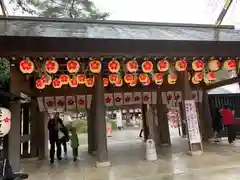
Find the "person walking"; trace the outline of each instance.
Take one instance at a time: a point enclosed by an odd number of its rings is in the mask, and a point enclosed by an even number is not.
[[[66,159],[67,157],[67,143],[69,140],[69,134],[68,130],[65,126],[61,126],[59,129],[59,140],[62,147],[63,145],[63,149],[65,157]]]
[[[222,116],[223,121],[225,126],[227,127],[228,139],[229,144],[235,143],[234,142],[236,138],[236,134],[234,124],[234,111],[231,110],[229,106],[223,106],[225,107],[221,109],[220,112]]]
[[[72,150],[73,156],[73,160],[76,161],[78,156],[78,152],[79,142],[78,136],[76,132],[76,128],[75,127],[71,127],[70,132],[71,130],[71,137],[70,135],[71,143]]]
[[[62,127],[64,127],[62,119],[59,118],[59,113],[56,113],[53,118],[50,118],[48,124],[49,135],[50,145],[50,163],[53,164],[54,162],[55,151],[55,147],[57,147],[57,159],[59,160],[63,159],[61,157],[61,144],[59,140],[59,129]]]
[[[220,142],[222,129],[223,129],[222,116],[220,112],[220,110],[221,109],[217,108],[215,114],[215,115],[212,121],[212,127],[214,134],[215,142]]]

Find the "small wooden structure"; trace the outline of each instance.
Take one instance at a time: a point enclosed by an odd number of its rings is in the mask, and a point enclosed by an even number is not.
[[[20,102],[11,103],[10,107],[13,114],[12,129],[7,140],[8,153],[15,169],[19,169],[20,148],[19,144],[22,138],[24,154],[34,157],[38,156],[42,158],[46,155],[47,147],[46,138],[47,140],[46,125],[47,113],[38,111],[37,98],[53,97],[54,101],[58,97],[66,97],[71,96],[75,99],[80,95],[91,95],[91,102],[87,108],[88,116],[88,123],[89,153],[96,152],[96,161],[103,165],[109,164],[106,135],[105,108],[106,103],[105,94],[128,93],[139,92],[143,98],[143,93],[150,93],[155,96],[155,103],[143,103],[142,108],[145,130],[147,126],[146,115],[148,110],[147,106],[154,109],[154,124],[155,140],[157,145],[170,144],[170,140],[167,117],[167,105],[176,105],[181,107],[183,120],[187,118],[183,101],[195,99],[199,117],[200,129],[204,139],[207,140],[212,135],[211,124],[211,119],[208,101],[207,90],[228,83],[238,82],[239,78],[238,73],[238,59],[240,44],[239,31],[235,30],[233,26],[223,26],[176,24],[169,24],[130,22],[96,21],[95,22],[61,19],[28,18],[22,17],[9,17],[0,19],[0,56],[8,59],[11,63],[11,79],[10,92],[18,96],[23,93],[31,97],[31,103],[22,104],[23,119],[31,124],[31,134],[26,126],[24,133],[20,132],[20,113],[21,107]],[[83,73],[86,78],[94,78],[94,85],[80,86],[79,80],[76,87],[59,84],[60,75],[67,74],[72,79],[77,78],[78,73]],[[229,71],[235,71],[237,76],[230,80],[214,83],[216,76],[215,71],[224,68]],[[70,73],[66,64],[71,60],[79,63],[80,67],[77,72]],[[122,81],[120,85],[115,83],[109,83],[105,87],[105,80],[109,78],[110,74],[116,74]],[[109,72],[109,65],[115,59],[120,65],[120,70],[115,72]],[[125,65],[131,61],[136,61],[138,66],[137,70],[131,72]],[[55,65],[51,73],[46,68],[49,61]],[[132,74],[134,78],[128,82],[122,80],[128,74]],[[102,64],[98,73],[99,64],[95,68],[89,64],[93,62]],[[147,79],[140,80],[141,73],[147,75]],[[42,82],[44,76],[51,81],[48,86],[46,81]],[[31,144],[31,151],[27,152],[29,140]],[[190,148],[197,151],[199,147],[195,146]],[[71,86],[76,86],[73,81]],[[126,106],[131,105],[122,103]],[[158,77],[154,76],[158,73]],[[195,76],[197,72],[199,76]]]

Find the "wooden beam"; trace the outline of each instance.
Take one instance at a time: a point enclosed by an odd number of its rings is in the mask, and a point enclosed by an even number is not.
[[[215,84],[211,84],[207,86],[206,87],[207,91],[208,90],[223,86],[232,84],[240,82],[240,76],[238,76],[230,79],[228,79],[214,83]]]

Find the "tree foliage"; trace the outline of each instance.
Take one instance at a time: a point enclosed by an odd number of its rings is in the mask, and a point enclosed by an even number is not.
[[[10,64],[8,60],[4,58],[0,58],[0,87],[6,86],[9,82],[10,78]]]
[[[32,15],[34,15],[53,18],[75,18],[93,20],[102,20],[106,19],[109,15],[109,13],[100,11],[91,0],[39,0],[41,1],[35,0],[10,0],[11,3],[15,5],[15,10],[19,9],[23,11]]]

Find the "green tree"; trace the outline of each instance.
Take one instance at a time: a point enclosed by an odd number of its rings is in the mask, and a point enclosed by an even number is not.
[[[9,84],[10,76],[10,64],[8,60],[4,58],[0,58],[0,86],[1,88],[7,86],[8,82]]]
[[[26,12],[30,14],[39,16],[55,18],[75,18],[91,20],[105,20],[108,16],[109,18],[109,13],[100,11],[91,0],[10,0],[11,3],[16,5],[14,10],[20,9],[24,12]]]

